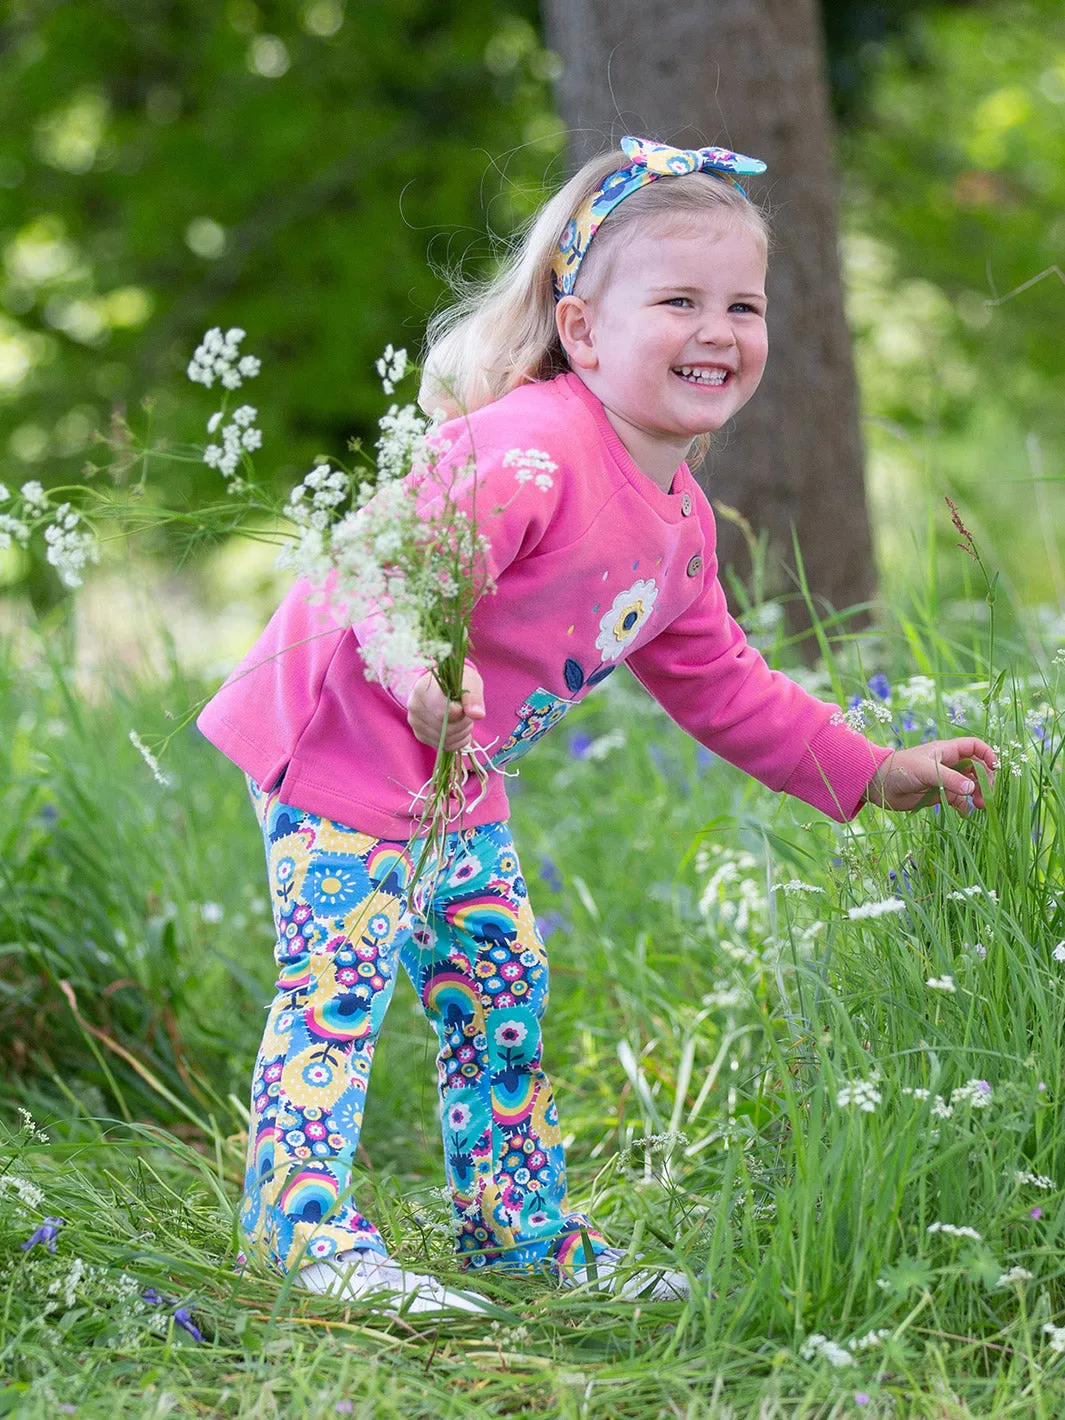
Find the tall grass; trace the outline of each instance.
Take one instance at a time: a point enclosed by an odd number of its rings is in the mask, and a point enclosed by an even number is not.
[[[115,685],[94,700],[74,691],[65,656],[46,641],[4,653],[0,714],[3,778],[0,1022],[8,1111],[0,1194],[0,1243],[7,1261],[0,1326],[0,1414],[312,1416],[1058,1416],[1065,1397],[1065,1312],[1061,1113],[1065,932],[1065,806],[1061,770],[1065,667],[1000,627],[989,691],[986,629],[950,625],[932,590],[861,637],[828,626],[823,684],[862,698],[873,735],[973,731],[1000,746],[1003,761],[989,809],[967,821],[945,811],[895,817],[869,810],[847,828],[773,795],[698,750],[623,676],[614,677],[527,760],[513,793],[516,838],[553,959],[546,1064],[556,1083],[575,1196],[615,1240],[700,1278],[690,1303],[628,1303],[536,1279],[486,1278],[495,1319],[401,1320],[296,1294],[273,1278],[232,1270],[247,1088],[273,967],[258,836],[240,781],[192,731],[176,736],[159,785],[127,737],[154,730],[202,693],[176,670],[166,683]],[[399,1255],[447,1275],[450,1265],[428,1027],[401,983],[376,1061],[358,1191]],[[47,1215],[66,1218],[54,1252],[19,1247]],[[200,1341],[174,1317],[185,1306]],[[887,900],[881,916],[850,915]]]

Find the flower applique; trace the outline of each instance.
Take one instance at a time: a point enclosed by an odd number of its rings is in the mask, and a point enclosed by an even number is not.
[[[600,619],[600,630],[595,642],[604,662],[617,660],[634,641],[653,610],[658,596],[658,588],[653,580],[638,580],[633,586],[617,595],[610,608]]]
[[[571,696],[567,699],[541,687],[532,692],[517,710],[518,723],[500,748],[489,762],[493,767],[498,768],[525,755],[534,743],[558,723],[579,700],[579,693],[603,681],[616,667],[612,664],[602,666],[587,676],[579,663],[573,658],[566,658],[563,670],[563,677]]]

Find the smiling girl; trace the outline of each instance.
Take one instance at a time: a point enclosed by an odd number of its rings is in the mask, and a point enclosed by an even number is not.
[[[548,964],[510,833],[502,773],[449,837],[429,895],[410,880],[421,851],[413,792],[430,777],[438,745],[461,752],[477,740],[494,769],[513,763],[623,661],[689,735],[766,784],[846,822],[867,802],[908,810],[940,792],[960,813],[984,802],[963,761],[994,762],[985,743],[966,737],[889,753],[850,729],[839,712],[766,665],[729,614],[717,574],[714,517],[685,460],[693,443],[720,428],[755,394],[766,362],[766,226],[736,180],[764,165],[718,147],[687,151],[628,137],[622,150],[591,161],[542,211],[510,263],[490,285],[439,319],[431,333],[421,403],[455,416],[440,430],[456,470],[475,462],[466,495],[498,514],[480,521],[494,591],[475,606],[462,702],[449,704],[432,674],[396,676],[385,686],[367,681],[356,628],[337,626],[324,635],[306,582],[296,582],[252,651],[199,718],[202,730],[245,771],[267,852],[280,978],[254,1074],[242,1227],[249,1248],[303,1286],[350,1300],[381,1290],[415,1310],[477,1306],[473,1299],[392,1263],[380,1233],[355,1207],[350,1186],[370,1066],[399,965],[408,972],[436,1034],[445,1155],[458,1253],[466,1268],[548,1269],[570,1284],[594,1277],[623,1295],[686,1296],[690,1282],[680,1271],[635,1272],[569,1201],[559,1117],[541,1058]],[[535,482],[535,496],[515,498],[516,479]]]

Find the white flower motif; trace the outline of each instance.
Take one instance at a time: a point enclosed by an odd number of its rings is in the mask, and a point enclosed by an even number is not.
[[[600,631],[595,643],[604,662],[616,660],[635,639],[654,608],[658,595],[658,588],[653,580],[639,580],[630,588],[616,596],[610,608],[600,620]]]
[[[513,1048],[522,1044],[526,1038],[528,1033],[527,1027],[523,1023],[515,1021],[507,1021],[495,1028],[493,1035],[496,1045],[506,1048]]]
[[[451,1129],[460,1130],[469,1125],[472,1117],[472,1112],[466,1103],[457,1102],[450,1105],[448,1109],[448,1122]]]

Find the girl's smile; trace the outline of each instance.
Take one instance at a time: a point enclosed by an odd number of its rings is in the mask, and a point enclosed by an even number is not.
[[[689,221],[679,227],[675,219],[650,224],[603,256],[608,266],[601,289],[586,297],[565,296],[558,305],[559,332],[572,367],[603,404],[608,418],[639,467],[667,491],[695,436],[717,430],[747,402],[760,382],[767,354],[764,248],[759,236],[741,222]]]

